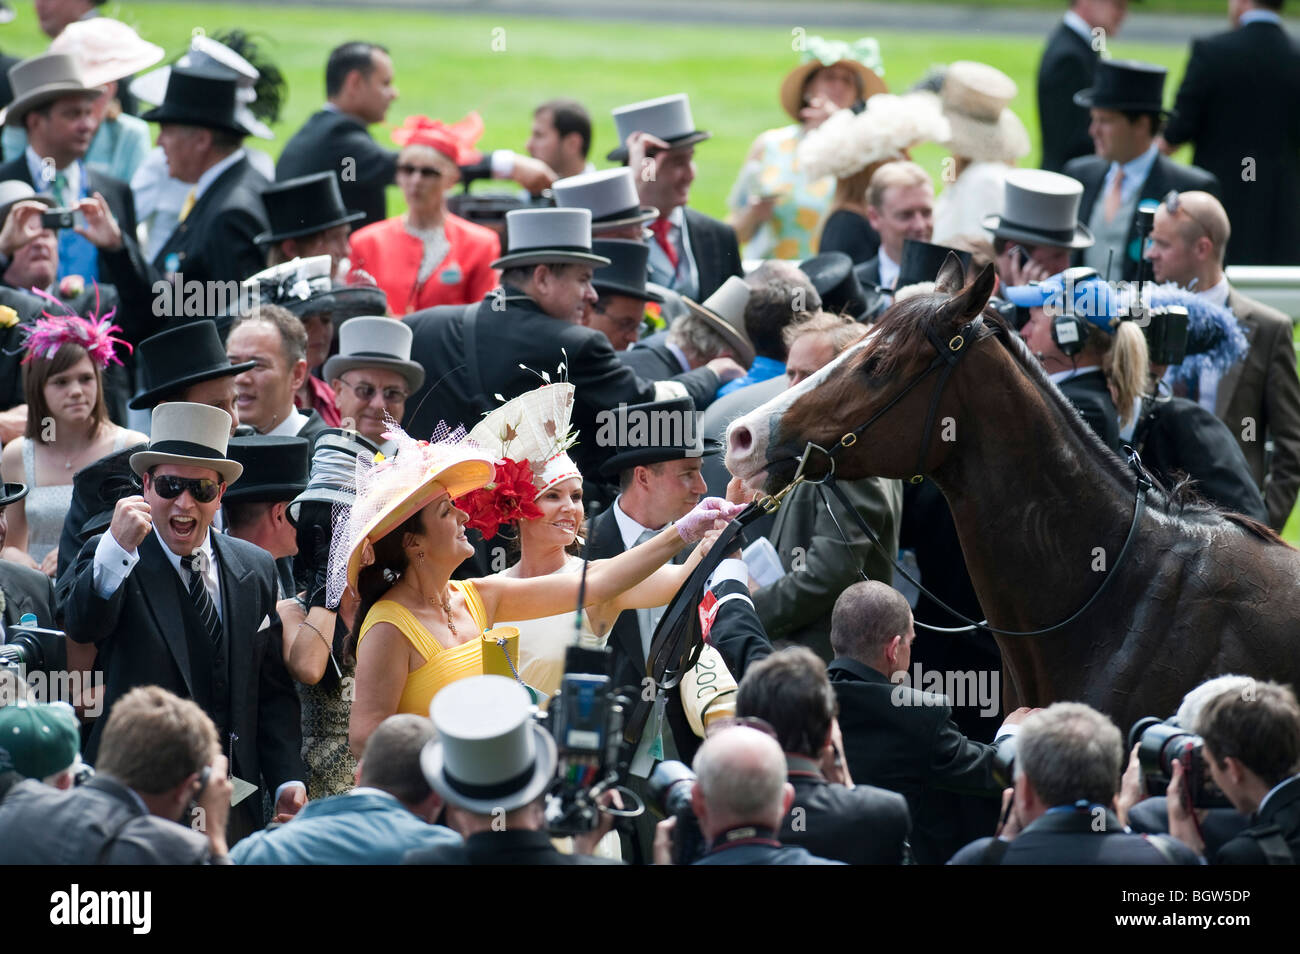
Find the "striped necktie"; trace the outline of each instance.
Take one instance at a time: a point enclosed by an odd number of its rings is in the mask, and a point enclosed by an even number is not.
[[[208,592],[201,572],[195,565],[197,554],[181,557],[182,567],[189,573],[188,592],[201,619],[206,632],[213,645],[219,644],[222,636],[221,622],[214,604]]]

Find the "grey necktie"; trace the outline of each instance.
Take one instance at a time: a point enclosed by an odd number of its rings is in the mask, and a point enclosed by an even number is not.
[[[642,645],[642,662],[644,663],[648,657],[649,650],[655,627],[664,608],[652,609],[643,609],[636,610]],[[639,534],[633,546],[638,546],[657,535],[658,531],[646,529]]]

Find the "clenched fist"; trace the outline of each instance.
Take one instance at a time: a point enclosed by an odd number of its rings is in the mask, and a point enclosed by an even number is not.
[[[120,499],[115,506],[114,512],[109,529],[118,545],[129,553],[133,553],[152,529],[151,508],[142,496],[134,495]]]

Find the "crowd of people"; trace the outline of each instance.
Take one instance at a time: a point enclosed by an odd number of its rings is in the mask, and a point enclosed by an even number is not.
[[[1233,30],[1197,43],[1170,111],[1163,67],[1098,54],[1120,32],[1127,0],[1073,0],[1045,50],[1037,83],[1042,169],[1017,167],[1032,151],[1012,80],[993,65],[959,60],[894,93],[884,80],[887,45],[809,38],[777,91],[792,124],[758,134],[738,173],[723,222],[690,206],[697,161],[709,161],[708,105],[676,92],[616,108],[608,169],[592,162],[593,120],[576,98],[538,104],[525,150],[481,150],[483,118],[391,117],[401,65],[377,42],[346,42],[327,55],[323,104],[272,158],[247,142],[270,139],[286,94],[282,73],[246,34],[196,35],[178,60],[86,0],[36,0],[49,51],[5,66],[0,207],[0,676],[19,690],[0,704],[0,863],[709,864],[1294,863],[1300,848],[1300,704],[1265,672],[1217,677],[1193,692],[1167,726],[1196,744],[1164,762],[1144,735],[1075,700],[1011,712],[983,711],[905,683],[912,669],[1000,671],[990,633],[916,638],[916,619],[949,623],[930,593],[904,597],[895,564],[909,550],[925,586],[957,610],[982,619],[950,513],[934,484],[870,477],[838,485],[880,542],[837,520],[814,484],[800,484],[737,541],[733,521],[756,497],[720,455],[729,423],[807,380],[865,338],[893,302],[936,293],[935,277],[951,258],[998,274],[989,318],[1012,326],[1107,452],[1132,444],[1156,479],[1280,532],[1300,494],[1300,388],[1290,318],[1231,287],[1227,264],[1300,264],[1300,126],[1250,112],[1300,100],[1300,48],[1281,26],[1281,0],[1229,0]],[[598,676],[629,694],[614,787],[573,754],[590,732],[573,727]],[[684,593],[707,637],[669,680],[665,646]],[[949,150],[939,183],[909,156],[922,142]],[[1138,306],[1186,316],[1171,348],[1164,323],[1128,321]],[[594,806],[582,826],[559,819],[587,796]],[[506,191],[469,193],[475,179],[500,179]],[[1192,142],[1194,166],[1169,157]],[[370,133],[388,121],[393,149]],[[388,214],[394,184],[405,210]]]

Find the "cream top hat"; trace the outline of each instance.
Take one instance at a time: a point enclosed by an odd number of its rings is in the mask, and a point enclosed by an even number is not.
[[[356,368],[386,368],[400,373],[413,393],[424,383],[425,371],[422,365],[410,359],[413,337],[413,330],[399,319],[380,316],[359,316],[348,321],[339,328],[339,353],[326,361],[323,370],[323,379],[328,382]]]
[[[231,416],[224,410],[207,405],[182,402],[168,402],[156,406],[152,411],[151,440],[146,450],[132,454],[129,462],[137,477],[159,464],[175,464],[211,468],[219,473],[224,483],[233,484],[243,472],[243,465],[226,457],[232,422]]]
[[[598,267],[610,264],[610,260],[591,252],[591,211],[585,208],[545,208],[512,210],[506,216],[508,252],[492,263],[490,267],[501,269],[527,265],[577,263]]]
[[[585,208],[591,211],[593,233],[610,228],[652,221],[660,214],[656,208],[641,205],[635,186],[632,171],[625,166],[581,174],[556,181],[551,187],[557,208]]]
[[[755,357],[755,350],[745,330],[744,313],[752,290],[743,279],[730,275],[723,284],[700,305],[683,295],[682,299],[688,307],[689,312],[703,320],[724,338],[735,353],[738,362],[747,369]]]

